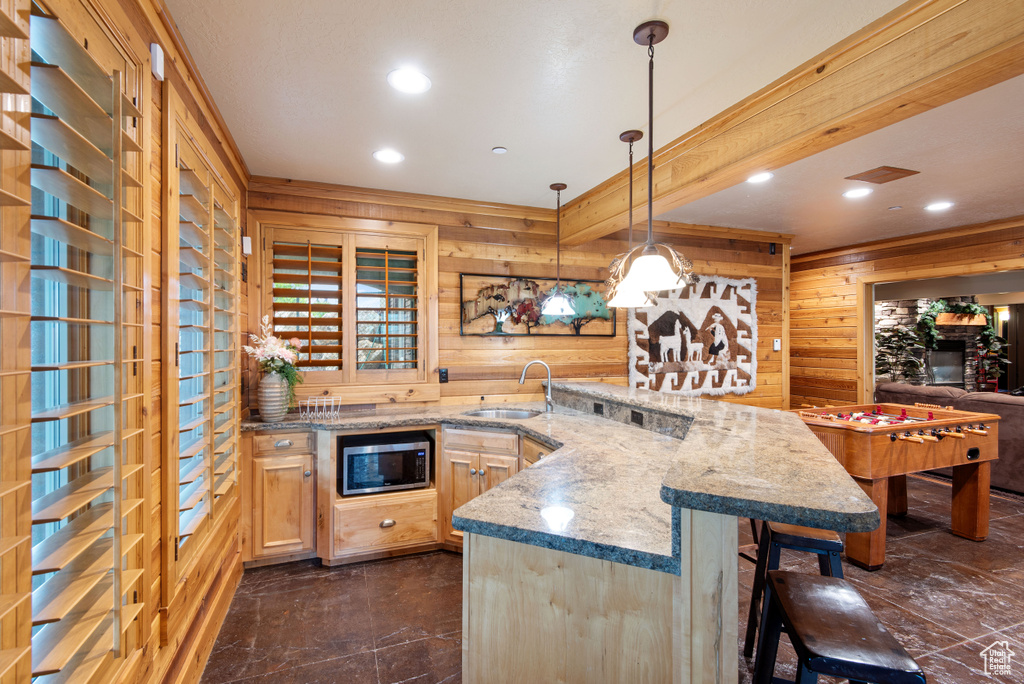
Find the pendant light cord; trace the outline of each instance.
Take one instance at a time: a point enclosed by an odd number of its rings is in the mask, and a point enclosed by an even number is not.
[[[628,241],[628,246],[630,250],[632,248],[633,232],[632,209],[633,211],[633,141],[632,138],[629,142],[629,218]]]
[[[561,294],[560,285],[560,190],[556,190],[556,195],[556,251],[556,296]]]
[[[653,157],[654,149],[653,126],[653,105],[654,69],[654,35],[653,30],[649,37],[649,110],[648,130],[649,142],[648,167],[648,230],[647,245],[653,245]]]

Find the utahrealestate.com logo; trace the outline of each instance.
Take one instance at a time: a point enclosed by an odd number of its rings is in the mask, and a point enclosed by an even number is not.
[[[995,641],[981,652],[984,662],[984,670],[985,674],[991,676],[1010,675],[1012,667],[1012,659],[1015,654],[1010,648],[1007,640]]]

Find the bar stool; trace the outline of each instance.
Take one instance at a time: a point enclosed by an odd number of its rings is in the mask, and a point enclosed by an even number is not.
[[[744,644],[744,656],[748,658],[753,655],[756,632],[761,620],[761,600],[769,571],[779,569],[781,549],[788,549],[818,554],[819,570],[821,575],[843,578],[840,556],[843,546],[840,536],[835,531],[764,521],[758,540],[757,561]]]
[[[863,598],[848,581],[837,578],[774,570],[769,572],[765,600],[765,616],[759,641],[753,684],[769,684],[786,680],[773,679],[781,630],[787,631],[798,658],[797,684],[815,683],[819,674],[849,679],[852,684],[866,682],[878,684],[924,684],[926,679],[918,664],[876,618]]]

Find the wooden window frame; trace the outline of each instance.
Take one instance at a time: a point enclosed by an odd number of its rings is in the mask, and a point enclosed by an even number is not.
[[[272,273],[273,275],[273,241],[298,242],[341,246],[343,251],[342,326],[343,365],[341,371],[310,371],[304,373],[304,382],[297,387],[296,394],[299,400],[313,396],[331,396],[346,404],[356,404],[436,401],[441,397],[437,375],[438,355],[438,276],[437,225],[431,225],[259,210],[249,211],[249,232],[262,237],[263,258],[259,260],[261,269],[258,280],[263,286],[260,316],[250,317],[251,327],[256,327],[262,315],[273,315]],[[417,368],[392,370],[358,370],[355,366],[356,333],[355,312],[356,288],[355,250],[362,247],[416,251],[418,273]]]
[[[213,146],[194,129],[195,122],[172,83],[164,81],[163,141],[166,146],[163,157],[164,201],[162,209],[162,330],[162,431],[164,447],[162,457],[162,540],[161,609],[166,617],[166,629],[161,632],[161,643],[182,629],[191,599],[189,585],[203,581],[207,568],[202,566],[210,544],[217,542],[224,524],[237,514],[240,419],[240,298],[242,285],[239,275],[240,189],[226,179],[226,170],[206,152]],[[187,531],[188,543],[182,543],[181,478],[180,406],[190,402],[180,396],[180,381],[205,376],[203,397],[201,449],[203,478],[201,513]],[[180,342],[182,288],[205,291],[202,352],[206,359],[202,373],[182,378],[177,360]],[[182,211],[199,210],[193,202],[181,200],[198,189],[206,203],[198,238],[206,250],[195,255],[201,274],[183,274],[180,239],[189,240]],[[223,385],[214,385],[217,374],[229,373],[230,379]],[[218,327],[217,315],[231,320],[227,327]],[[231,398],[219,404],[215,397],[225,392]],[[217,297],[226,297],[229,304],[218,307]],[[231,228],[218,234],[218,222]],[[226,353],[228,365],[216,367]],[[231,283],[227,290],[218,283],[218,270],[221,283]],[[187,283],[201,281],[197,288]]]

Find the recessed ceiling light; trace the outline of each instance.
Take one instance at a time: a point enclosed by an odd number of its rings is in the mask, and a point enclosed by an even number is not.
[[[865,197],[874,191],[870,188],[864,188],[863,187],[849,190],[843,193],[844,197],[853,199]]]
[[[939,201],[925,206],[925,209],[929,211],[943,211],[948,209],[955,205],[953,202],[945,201]]]
[[[401,68],[389,72],[387,76],[387,81],[392,87],[401,92],[415,94],[423,93],[430,89],[432,84],[429,78],[425,75],[417,70],[410,68]]]
[[[393,149],[389,148],[386,148],[375,151],[372,156],[377,160],[383,163],[392,164],[398,163],[404,160],[405,156]]]
[[[495,146],[497,147],[493,147],[491,151],[495,154],[501,155],[507,153],[507,148],[506,148],[502,146]]]
[[[888,207],[888,210],[893,211],[897,210],[901,210],[903,207],[900,205],[894,205],[896,206],[892,206]]]
[[[750,176],[747,180],[748,183],[762,183],[772,179],[774,174],[770,172],[763,172]]]

